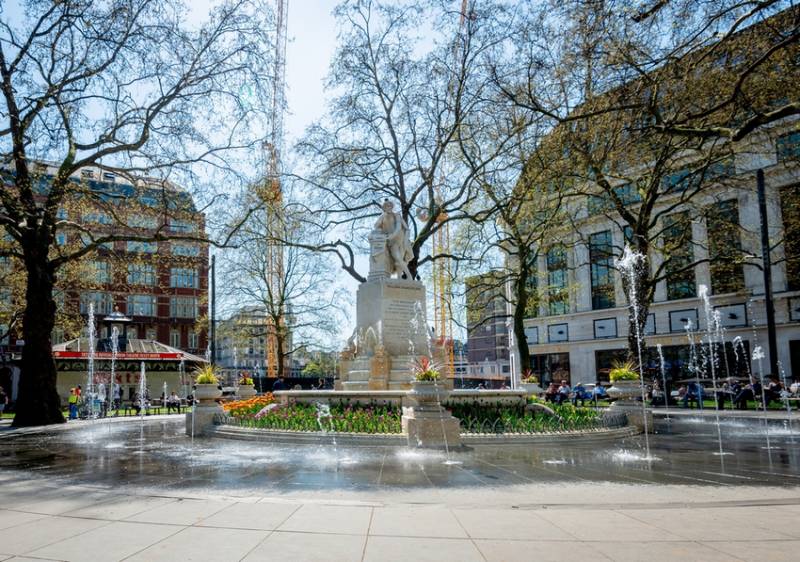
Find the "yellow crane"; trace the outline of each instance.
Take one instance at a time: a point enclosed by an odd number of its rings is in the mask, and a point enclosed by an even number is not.
[[[285,94],[285,73],[288,9],[288,0],[276,0],[276,23],[274,75],[270,115],[271,121],[271,129],[270,140],[267,144],[267,155],[268,163],[265,199],[267,218],[267,239],[266,272],[268,293],[273,309],[277,306],[283,308],[283,299],[284,269],[282,240],[284,231],[282,191],[281,180],[281,149],[283,142],[283,118]],[[279,362],[283,360],[278,351],[277,328],[272,317],[267,317],[266,349],[267,377],[277,378]],[[282,323],[285,310],[281,309],[279,322]]]
[[[436,219],[437,227],[433,235],[433,255],[440,257],[433,261],[432,271],[433,281],[434,313],[434,326],[435,342],[443,353],[442,359],[443,363],[442,368],[445,378],[453,380],[455,376],[455,362],[452,313],[452,280],[449,225],[447,212],[444,212],[442,191],[445,183],[444,172],[436,188],[435,205],[437,214]],[[462,0],[459,25],[459,36],[463,30],[468,10],[468,0]],[[458,67],[460,37],[457,37],[453,49],[454,64]],[[448,88],[448,94],[452,94],[452,83]]]

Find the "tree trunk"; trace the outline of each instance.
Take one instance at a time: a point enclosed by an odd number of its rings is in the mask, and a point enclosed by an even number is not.
[[[283,377],[285,372],[284,365],[284,359],[285,339],[286,339],[288,330],[281,328],[276,329],[276,346],[277,376],[279,379]],[[278,325],[283,326],[282,322]]]
[[[527,278],[531,274],[530,267],[525,266],[521,266],[520,273],[514,284],[516,292],[515,298],[513,320],[513,329],[518,351],[520,362],[519,366],[520,372],[520,379],[524,377],[526,370],[531,368],[531,361],[529,348],[525,332],[524,321],[530,297],[527,287]]]
[[[52,355],[51,334],[54,326],[56,307],[53,297],[53,292],[55,277],[47,256],[47,244],[37,244],[32,248],[24,248],[27,273],[26,296],[26,306],[23,317],[23,336],[25,343],[22,354],[22,375],[20,379],[19,392],[13,426],[18,427],[43,425],[66,422],[61,410],[61,403],[57,390],[57,373]]]

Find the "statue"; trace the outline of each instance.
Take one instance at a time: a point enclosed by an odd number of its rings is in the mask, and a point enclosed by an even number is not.
[[[395,273],[408,279],[413,279],[407,264],[414,258],[409,237],[409,228],[399,212],[393,212],[393,203],[386,198],[382,205],[383,213],[375,225],[375,230],[379,231],[386,236],[386,242],[384,252],[390,276]],[[378,257],[373,254],[372,259]]]

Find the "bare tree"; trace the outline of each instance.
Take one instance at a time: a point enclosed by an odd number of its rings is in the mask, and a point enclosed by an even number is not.
[[[24,14],[4,13],[0,25],[0,90],[3,98],[0,158],[4,183],[0,191],[0,224],[14,241],[7,253],[23,262],[26,274],[25,305],[22,327],[25,342],[19,398],[14,423],[18,426],[62,422],[50,338],[56,312],[53,294],[57,272],[69,262],[88,256],[103,244],[119,240],[162,240],[174,236],[203,241],[205,233],[183,236],[170,231],[169,220],[187,212],[187,198],[171,184],[200,185],[204,179],[234,183],[233,167],[261,142],[263,124],[261,100],[267,98],[269,47],[269,10],[256,1],[236,0],[222,3],[199,28],[185,22],[185,7],[180,1],[122,0],[96,3],[76,0],[59,2],[29,1]],[[121,229],[95,237],[78,221],[59,219],[59,210],[68,203],[103,207]],[[147,236],[128,230],[122,204],[148,197],[147,204],[162,214],[164,227]],[[127,179],[133,190],[108,192],[93,182],[80,181],[80,170],[91,165]],[[56,231],[85,238],[81,247],[72,251],[56,248]],[[52,162],[53,173],[37,170],[36,161]],[[214,201],[209,193],[204,203]]]
[[[479,193],[480,178],[518,137],[487,128],[487,122],[477,118],[500,101],[487,78],[490,60],[501,55],[508,36],[508,13],[500,2],[470,2],[466,15],[447,8],[447,2],[428,3],[413,1],[399,3],[374,0],[358,0],[341,4],[335,12],[342,27],[340,44],[331,67],[328,88],[337,94],[330,106],[328,117],[310,128],[298,148],[311,167],[305,177],[316,224],[328,237],[317,249],[337,254],[343,267],[356,281],[366,281],[357,269],[354,257],[379,213],[382,198],[391,199],[411,228],[414,259],[408,265],[413,277],[425,263],[445,256],[425,255],[424,247],[437,230],[471,217],[470,203]],[[434,42],[423,42],[421,29],[429,30]]]
[[[324,256],[303,246],[313,246],[318,233],[310,230],[295,212],[296,208],[287,204],[277,213],[275,208],[267,212],[252,213],[235,237],[237,248],[228,250],[223,255],[224,297],[233,308],[247,307],[263,315],[263,323],[249,323],[245,337],[276,338],[277,377],[284,377],[285,363],[295,350],[310,346],[339,332],[343,323],[342,309],[346,299],[342,288],[335,283],[335,269]],[[282,253],[280,272],[272,272],[275,261],[269,258],[269,252],[276,249]]]

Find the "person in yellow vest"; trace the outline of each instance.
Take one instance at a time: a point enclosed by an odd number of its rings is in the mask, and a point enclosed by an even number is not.
[[[69,409],[69,420],[77,419],[78,410],[78,406],[79,396],[75,388],[70,388],[70,394],[68,399]]]

